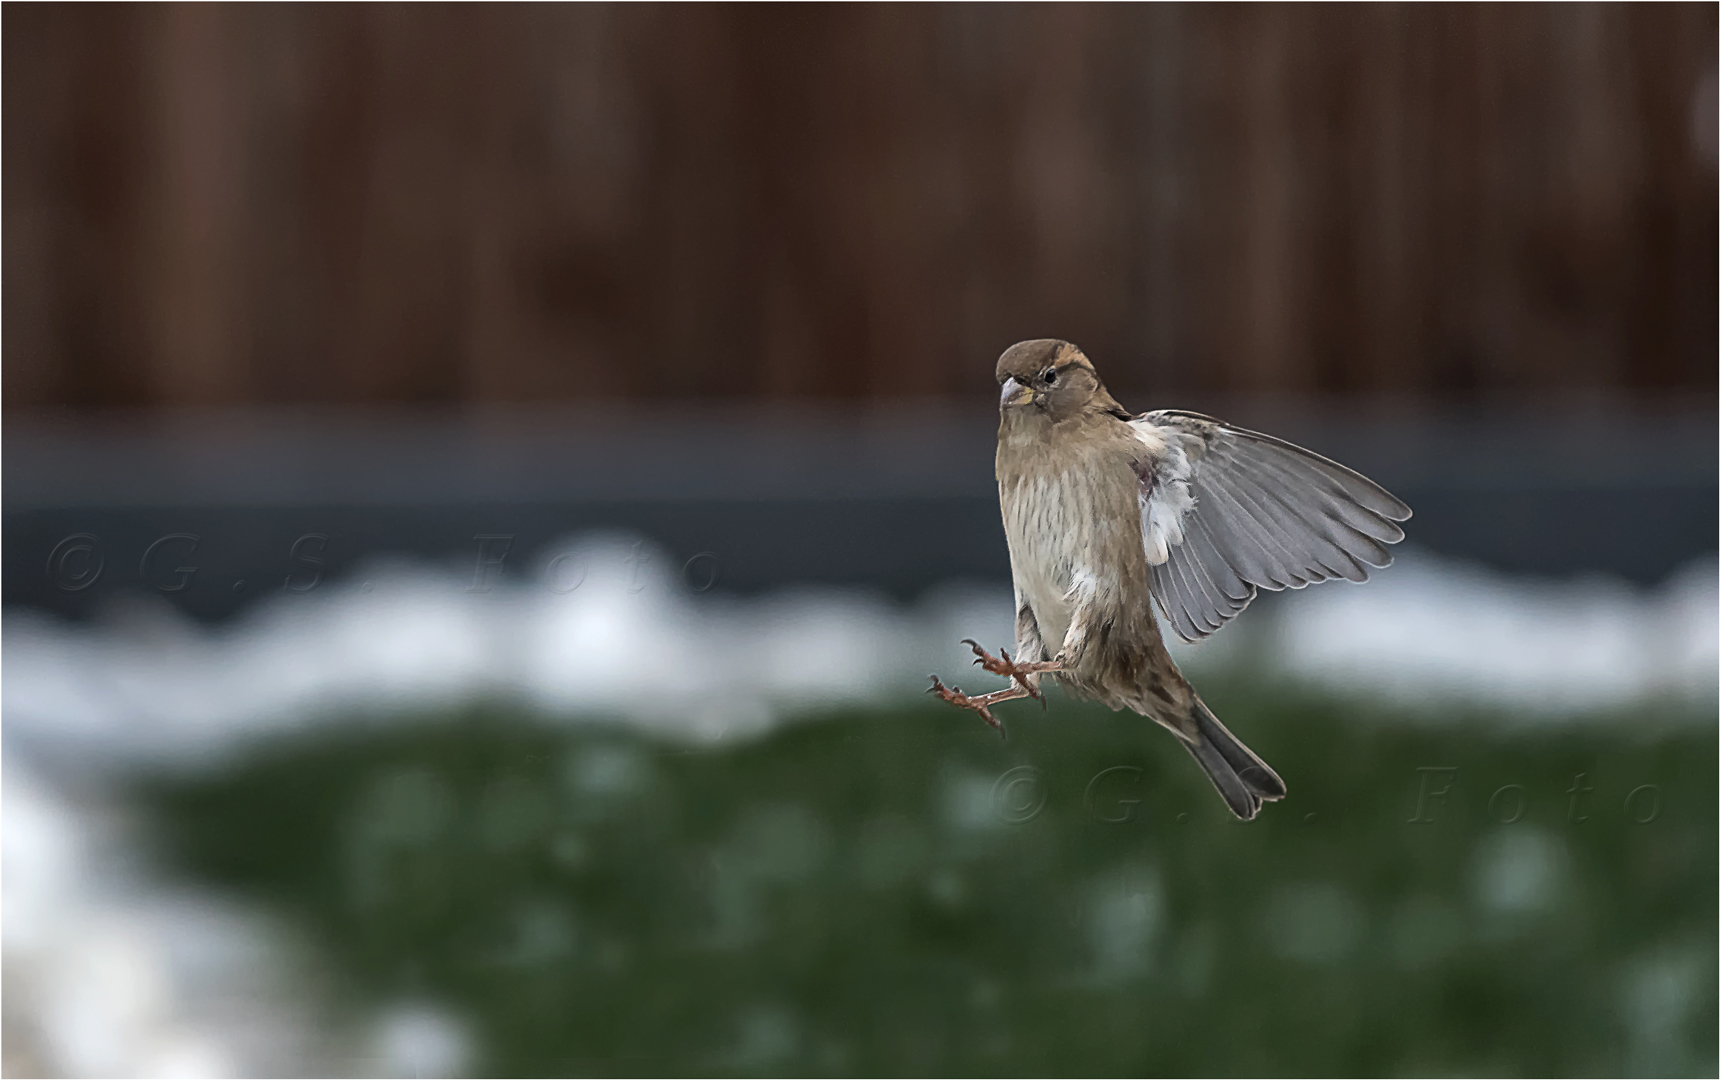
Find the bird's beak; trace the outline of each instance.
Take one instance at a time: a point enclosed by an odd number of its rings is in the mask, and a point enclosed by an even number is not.
[[[1034,392],[1032,388],[1021,385],[1011,376],[1002,385],[1000,403],[1000,408],[1005,408],[1033,403],[1034,398]]]

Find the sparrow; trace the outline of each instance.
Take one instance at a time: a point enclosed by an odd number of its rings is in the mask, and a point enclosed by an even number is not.
[[[1040,682],[1049,676],[1074,696],[1143,715],[1170,731],[1193,756],[1236,817],[1251,821],[1264,803],[1285,797],[1285,782],[1218,720],[1179,671],[1165,647],[1158,617],[1185,641],[1203,640],[1241,612],[1262,589],[1277,591],[1341,577],[1359,583],[1392,561],[1388,546],[1401,540],[1410,507],[1361,474],[1288,442],[1188,411],[1160,410],[1133,416],[1112,397],[1084,352],[1065,340],[1043,339],[1021,342],[1004,351],[995,368],[1001,388],[996,477],[1014,584],[1016,652],[994,657],[970,638],[977,665],[1012,682],[1006,689],[971,697],[933,677],[930,692],[1003,730],[990,707],[1007,700],[1042,697]]]

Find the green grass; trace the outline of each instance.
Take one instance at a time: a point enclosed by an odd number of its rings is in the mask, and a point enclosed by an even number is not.
[[[1043,1074],[1278,1075],[1715,1073],[1716,741],[1714,727],[1637,717],[1503,734],[1497,717],[1471,714],[1437,728],[1381,721],[1368,707],[1269,687],[1219,686],[1208,700],[1285,777],[1292,795],[1247,826],[1232,821],[1187,754],[1143,720],[1061,702],[1011,712],[1009,742],[943,706],[831,716],[741,744],[688,751],[614,726],[551,724],[504,705],[276,745],[213,777],[156,781],[141,793],[166,851],[183,872],[280,910],[318,944],[350,1006],[430,997],[463,1014],[479,1037],[479,1074]],[[1449,794],[1418,809],[1419,767],[1455,766]],[[1590,787],[1573,822],[1568,791],[1579,773]]]

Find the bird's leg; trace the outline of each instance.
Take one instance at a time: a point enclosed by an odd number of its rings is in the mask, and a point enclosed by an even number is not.
[[[1043,695],[1028,679],[1028,675],[1056,672],[1062,669],[1060,661],[1013,661],[1006,650],[1000,650],[1001,658],[991,656],[973,639],[964,639],[963,643],[969,645],[977,657],[974,663],[991,673],[1013,679],[1026,694],[1044,703]]]
[[[932,685],[928,691],[947,703],[976,711],[984,721],[1004,735],[1003,725],[990,713],[990,706],[1006,701],[1027,697],[1032,692],[1020,685],[1013,685],[1002,690],[975,696],[966,695],[957,687],[945,687],[936,675],[931,675]]]
[[[966,695],[957,687],[945,687],[935,675],[931,676],[932,684],[928,691],[947,703],[977,712],[983,720],[1003,734],[1003,727],[990,711],[990,706],[1030,696],[1044,704],[1043,696],[1027,676],[1063,670],[1062,660],[1044,661],[1013,661],[1007,651],[1000,650],[1001,657],[993,657],[971,638],[963,641],[977,654],[974,663],[987,671],[1013,680],[1013,685],[999,691],[975,696]]]

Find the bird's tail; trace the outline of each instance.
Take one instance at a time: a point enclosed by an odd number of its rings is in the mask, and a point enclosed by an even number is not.
[[[1285,796],[1288,789],[1276,773],[1226,729],[1199,698],[1195,698],[1192,715],[1195,731],[1194,737],[1183,736],[1184,743],[1234,813],[1244,821],[1255,817],[1263,801],[1275,801]]]

